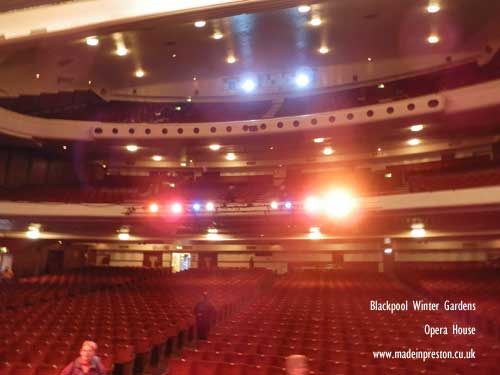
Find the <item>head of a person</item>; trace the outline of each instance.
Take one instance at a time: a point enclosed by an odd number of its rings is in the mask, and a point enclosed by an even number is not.
[[[84,341],[81,347],[80,352],[80,362],[84,364],[88,364],[91,360],[93,356],[94,356],[97,349],[97,345],[95,342],[86,340],[88,341]]]
[[[295,354],[291,355],[286,358],[286,366],[287,374],[290,375],[306,375],[308,372],[307,356]]]

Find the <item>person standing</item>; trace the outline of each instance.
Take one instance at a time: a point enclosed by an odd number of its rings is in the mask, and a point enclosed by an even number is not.
[[[211,324],[215,321],[216,317],[216,312],[215,308],[208,299],[208,293],[204,291],[203,295],[203,299],[195,305],[194,312],[196,318],[197,332],[198,338],[202,340],[207,340],[210,329]]]
[[[81,347],[80,352],[80,356],[76,359],[70,363],[61,371],[60,375],[106,375],[106,372],[99,358],[95,355],[97,348],[97,344],[92,341],[84,341]]]

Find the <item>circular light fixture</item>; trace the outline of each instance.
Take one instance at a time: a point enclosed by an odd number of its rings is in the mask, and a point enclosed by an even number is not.
[[[177,202],[173,204],[172,203],[171,209],[172,213],[177,214],[181,213],[183,210],[183,208],[181,204]]]
[[[119,56],[126,56],[129,52],[129,50],[123,46],[121,46],[116,49],[116,54]]]
[[[134,144],[130,144],[126,146],[127,151],[132,152],[136,152],[138,150],[138,146]]]
[[[323,46],[319,48],[318,51],[321,54],[326,54],[331,50],[328,47],[324,46]]]
[[[379,147],[378,149],[377,147],[377,152],[381,152],[382,150],[383,149]]]
[[[67,150],[67,146],[65,145],[62,146],[63,150]]]
[[[323,152],[324,155],[332,155],[334,151],[331,147],[325,147],[322,152]]]
[[[158,162],[163,160],[163,157],[159,155],[154,155],[153,157],[152,155],[152,160]]]
[[[389,173],[385,173],[384,176],[386,178],[392,178],[392,173],[388,172]]]
[[[215,207],[214,203],[212,202],[207,202],[205,206],[205,209],[208,211],[214,211]]]
[[[386,86],[382,83],[380,83],[380,85],[379,83],[377,87],[380,89],[386,88],[384,87]]]
[[[427,7],[426,9],[428,13],[436,13],[440,11],[440,6],[438,2],[435,2],[431,1]]]
[[[209,149],[213,151],[217,151],[220,150],[221,146],[218,144],[211,144],[210,146],[209,144]]]
[[[298,6],[298,11],[301,13],[308,13],[311,9],[312,8],[308,5],[302,5]]]
[[[159,205],[156,203],[151,203],[149,206],[149,211],[152,213],[157,213],[159,210]]]
[[[234,161],[236,159],[236,155],[234,153],[230,152],[228,153],[227,153],[225,157],[226,159],[226,160],[230,161]]]
[[[246,79],[242,82],[241,87],[245,92],[249,93],[255,90],[256,86],[256,84],[254,80],[250,79]]]
[[[201,209],[201,205],[198,203],[194,203],[192,206],[192,210],[196,212],[199,212]]]
[[[284,203],[284,207],[287,209],[291,209],[293,206],[292,202],[291,201],[287,201]]]
[[[136,76],[134,77],[140,78],[144,77],[145,73],[142,69],[137,69],[134,74]]]
[[[428,43],[433,44],[434,44],[438,43],[440,39],[439,38],[437,35],[433,34],[431,35],[427,38]]]
[[[323,204],[325,210],[328,216],[336,218],[343,218],[351,214],[358,205],[357,199],[348,191],[342,189],[338,189],[329,193],[326,198]]]
[[[98,40],[97,36],[90,36],[86,38],[86,44],[89,46],[97,46],[99,43],[99,38]]]
[[[295,78],[295,83],[298,87],[302,88],[308,86],[311,80],[310,76],[308,74],[301,72],[302,73],[298,73]]]
[[[384,251],[385,254],[392,254],[393,251],[392,248],[385,248]]]
[[[368,62],[372,62],[372,58],[370,57],[368,57],[367,60]]]
[[[314,143],[323,143],[325,139],[321,137],[317,137],[319,138],[314,138]]]
[[[192,97],[187,97],[186,100],[188,102],[192,102]]]
[[[40,78],[40,74],[38,73],[36,73],[36,79],[39,79]]]
[[[414,138],[407,141],[408,146],[409,145],[412,146],[416,146],[420,144],[421,142],[421,140],[417,138]]]
[[[88,82],[88,85],[91,85],[92,83],[92,81],[90,79]]]
[[[223,34],[219,32],[215,32],[212,36],[213,39],[218,40],[222,39],[224,35]]]
[[[278,209],[279,206],[277,202],[276,201],[272,201],[270,204],[271,209]]]
[[[31,225],[28,227],[28,231],[26,232],[26,236],[30,239],[39,239],[40,237],[40,227],[37,225]]]
[[[118,233],[118,239],[122,241],[126,241],[130,239],[130,236],[128,232],[122,232]]]
[[[421,124],[415,124],[417,125],[412,125],[410,128],[411,131],[414,132],[418,132],[422,130],[423,130],[424,126]]]
[[[200,28],[204,27],[206,25],[206,21],[202,20],[199,20],[195,22],[194,25],[195,27]]]
[[[309,212],[312,213],[314,213],[320,210],[322,205],[320,200],[317,198],[313,196],[309,196],[311,197],[307,197],[304,203],[304,209]]]
[[[322,20],[318,17],[313,17],[310,21],[309,23],[313,26],[316,27],[321,25],[322,24]]]
[[[228,64],[232,64],[236,62],[236,58],[233,56],[228,56],[226,60],[226,61]]]

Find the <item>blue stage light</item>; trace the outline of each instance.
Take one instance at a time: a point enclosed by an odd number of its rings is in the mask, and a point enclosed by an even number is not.
[[[284,207],[287,209],[291,209],[292,207],[292,202],[288,201],[287,200],[284,204]]]
[[[193,211],[197,212],[201,210],[201,205],[198,203],[194,203],[192,206]]]

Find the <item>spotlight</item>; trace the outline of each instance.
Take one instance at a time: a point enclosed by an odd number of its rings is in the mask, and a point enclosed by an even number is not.
[[[393,251],[392,248],[385,248],[384,251],[385,254],[392,254]]]
[[[379,83],[377,87],[380,89],[386,88],[384,87],[386,86],[382,83],[380,83],[380,85]]]
[[[421,140],[417,138],[414,138],[407,141],[408,146],[409,145],[412,146],[416,146],[420,144],[421,142]]]
[[[392,178],[392,173],[388,172],[389,173],[385,173],[384,176],[386,178]]]
[[[171,209],[172,213],[177,214],[181,213],[183,210],[183,208],[181,204],[177,202],[177,203],[172,204]]]
[[[323,150],[323,154],[326,155],[332,155],[334,151],[331,147],[325,147]]]
[[[128,49],[123,46],[121,46],[116,49],[116,53],[117,55],[122,57],[127,55],[129,51],[128,50]]]
[[[287,209],[291,209],[293,207],[292,202],[288,201],[287,200],[284,204],[284,207]]]
[[[436,13],[440,11],[440,6],[438,2],[432,1],[431,1],[427,7],[427,9],[426,7],[428,13]]]
[[[338,189],[333,191],[327,195],[325,204],[325,208],[327,215],[336,218],[343,218],[351,214],[353,210],[357,207],[357,200],[353,197],[351,193],[342,189]]]
[[[318,17],[315,17],[310,20],[310,24],[315,27],[316,27],[322,24],[322,20]]]
[[[304,205],[305,210],[311,213],[315,213],[321,209],[321,203],[319,199],[313,196],[306,198]]]
[[[158,155],[154,155],[153,157],[152,155],[152,160],[157,162],[162,161],[163,157],[162,159],[162,156]]]
[[[40,226],[38,225],[31,225],[28,227],[28,231],[26,232],[26,236],[30,239],[39,239],[40,237]]]
[[[198,212],[201,210],[201,205],[198,203],[194,203],[192,206],[193,211]]]
[[[214,203],[212,202],[207,202],[205,206],[205,209],[208,211],[214,211],[215,207]]]
[[[213,39],[218,40],[222,39],[223,38],[223,34],[219,32],[215,32],[212,36]]]
[[[213,234],[217,234],[218,232],[219,231],[215,228],[208,228],[207,232]]]
[[[311,9],[312,8],[308,5],[301,5],[298,7],[298,11],[301,13],[308,13]]]
[[[311,80],[309,75],[305,73],[301,72],[302,73],[298,73],[295,78],[295,83],[298,87],[302,88],[308,86]]]
[[[97,36],[91,36],[86,38],[86,44],[89,46],[97,46],[99,44],[99,40]]]
[[[241,87],[245,92],[249,93],[254,91],[256,87],[256,84],[254,80],[250,79],[246,79],[242,82]]]
[[[311,227],[308,236],[309,238],[314,240],[319,239],[323,236],[322,235],[319,227]]]
[[[157,213],[159,211],[159,207],[157,203],[151,203],[149,206],[149,211],[152,213]]]
[[[211,144],[210,146],[209,144],[209,149],[213,151],[217,151],[222,147],[218,144]]]
[[[138,150],[138,146],[133,144],[131,144],[126,146],[127,151],[132,152],[136,152]]]
[[[416,238],[421,238],[426,236],[426,231],[423,223],[415,223],[411,225],[411,229],[412,228],[410,233],[411,237]]]
[[[278,205],[279,206],[277,202],[276,201],[272,201],[270,204],[271,209],[278,209]]]
[[[230,161],[234,161],[236,159],[236,155],[234,153],[230,152],[228,154],[227,152],[225,159],[226,157],[226,160]]]
[[[323,143],[325,139],[321,137],[317,138],[314,138],[314,143]]]
[[[198,20],[200,21],[196,21],[194,24],[195,27],[200,28],[204,27],[206,25],[206,21],[202,20]]]
[[[423,130],[424,126],[422,124],[418,124],[416,125],[412,125],[410,128],[411,131],[414,132],[418,132],[422,130]]]
[[[434,44],[438,43],[440,39],[439,38],[438,36],[433,34],[434,35],[430,35],[427,39],[428,43],[433,44]]]
[[[137,69],[134,74],[137,78],[141,78],[144,77],[145,73],[142,69]]]
[[[130,236],[128,232],[120,232],[118,235],[118,239],[122,241],[126,241],[130,239]]]
[[[318,51],[321,54],[326,54],[331,50],[328,47],[324,46],[323,46],[319,48]]]
[[[233,56],[228,56],[226,60],[227,63],[230,64],[234,64],[236,62],[236,58]]]

